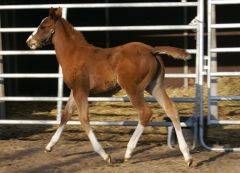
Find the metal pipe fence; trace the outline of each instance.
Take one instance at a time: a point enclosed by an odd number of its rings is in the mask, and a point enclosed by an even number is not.
[[[211,63],[213,60],[211,56],[211,53],[225,53],[240,52],[240,47],[230,47],[226,48],[222,47],[221,48],[215,47],[211,47],[211,42],[215,40],[216,39],[216,35],[211,34],[213,29],[217,29],[236,28],[240,28],[240,23],[234,23],[228,24],[230,23],[223,24],[213,23],[210,19],[213,14],[215,15],[215,12],[212,10],[215,10],[215,6],[218,5],[240,4],[240,0],[233,0],[225,1],[213,0],[209,0],[208,3],[208,53],[208,70],[207,74],[208,84],[208,88],[211,89],[212,87],[212,78],[215,77],[223,77],[225,76],[236,77],[240,76],[240,72],[218,72],[212,71],[212,68],[217,68],[213,66],[212,67]],[[239,100],[240,96],[219,96],[211,95],[211,92],[207,92],[209,93],[208,98],[208,107],[211,108],[211,102],[215,100],[223,100],[227,98],[229,98],[226,100]],[[209,119],[211,119],[211,114],[213,113],[209,110],[208,115]],[[217,118],[217,112],[214,112],[214,117]]]
[[[223,29],[240,28],[240,23],[217,24],[213,21],[211,19],[216,17],[215,11],[215,5],[221,5],[240,4],[240,0],[231,0],[227,1],[219,0],[208,0],[208,62],[207,80],[208,90],[208,106],[207,125],[235,125],[240,124],[240,120],[219,120],[218,115],[217,108],[216,111],[212,111],[212,106],[217,106],[216,104],[212,105],[211,103],[217,103],[217,101],[240,101],[240,96],[222,96],[216,95],[210,92],[213,88],[213,78],[215,81],[217,77],[222,77],[226,76],[235,77],[240,77],[240,72],[220,72],[211,70],[216,68],[216,64],[210,62],[217,60],[217,56],[212,58],[213,53],[223,53],[240,52],[240,47],[222,48],[214,47],[212,46],[212,42],[216,41],[216,33],[212,32],[212,30],[219,29]],[[210,146],[205,142],[204,135],[204,126],[203,103],[203,98],[200,98],[200,125],[199,129],[200,133],[200,143],[207,149],[213,151],[240,151],[240,148],[222,147],[215,148]],[[202,74],[203,70],[201,68],[199,72],[200,74],[200,95],[202,95],[203,89],[202,84],[203,86],[203,81]],[[217,87],[213,89],[217,90]]]
[[[67,20],[67,10],[71,8],[155,8],[186,7],[192,7],[197,9],[196,20],[194,24],[193,23],[184,25],[170,25],[126,26],[117,26],[75,27],[78,31],[89,31],[93,32],[106,31],[122,31],[126,32],[133,31],[174,30],[191,30],[196,31],[197,38],[196,41],[196,49],[191,49],[187,50],[192,54],[196,54],[196,72],[188,74],[177,73],[171,74],[166,74],[166,78],[191,78],[195,79],[196,93],[195,97],[191,98],[171,98],[176,102],[187,102],[195,104],[195,111],[193,115],[194,119],[193,123],[181,122],[182,127],[193,126],[195,130],[194,139],[197,139],[197,122],[199,98],[198,92],[199,80],[199,68],[198,66],[199,62],[203,61],[203,47],[202,43],[203,31],[199,26],[202,20],[203,13],[204,7],[201,0],[194,2],[172,2],[150,3],[107,3],[103,4],[98,3],[90,4],[53,4],[31,5],[4,5],[0,6],[0,10],[18,10],[41,9],[47,9],[51,7],[62,7],[64,10],[64,16]],[[54,78],[58,79],[58,93],[56,97],[8,97],[10,96],[0,97],[0,101],[48,101],[57,102],[57,119],[55,120],[0,120],[0,124],[45,124],[43,125],[59,124],[62,108],[62,102],[67,101],[67,97],[63,97],[63,79],[60,66],[58,73],[46,74],[48,73],[38,74],[12,74],[6,73],[0,74],[0,78]],[[13,55],[55,55],[54,50],[48,50],[34,51],[22,50],[18,51],[2,50],[0,53],[3,57]],[[122,121],[91,121],[91,125],[131,126],[135,126],[138,122]],[[125,97],[118,98],[112,97],[89,97],[87,100],[95,102],[129,102],[129,98]],[[21,28],[0,28],[0,33],[12,33],[31,32],[35,30],[35,27],[23,27]],[[171,122],[152,122],[148,124],[151,126],[172,126]],[[77,125],[81,123],[77,121],[69,121],[68,124]],[[155,98],[144,98],[148,102],[155,102]]]
[[[240,148],[216,148],[208,146],[204,140],[204,126],[203,103],[203,84],[204,76],[207,76],[207,81],[208,89],[209,91],[212,87],[211,79],[225,76],[234,77],[240,77],[240,72],[222,72],[212,71],[211,62],[211,55],[219,53],[225,53],[240,52],[240,47],[221,47],[213,46],[214,37],[216,37],[216,32],[211,32],[217,29],[227,29],[240,28],[240,23],[227,23],[225,24],[212,22],[211,17],[216,17],[214,9],[216,5],[223,5],[240,4],[240,0],[208,0],[207,4],[208,8],[208,47],[207,66],[204,66],[204,1],[200,0],[195,2],[163,2],[159,3],[155,2],[143,3],[99,3],[83,4],[52,4],[30,5],[0,5],[0,11],[5,10],[18,10],[41,9],[47,9],[51,7],[62,7],[64,16],[67,20],[67,10],[73,8],[155,8],[190,7],[197,8],[196,18],[189,25],[164,25],[132,26],[97,26],[91,27],[87,26],[81,27],[74,27],[80,31],[98,32],[101,31],[119,31],[123,32],[136,31],[163,30],[192,30],[196,31],[196,49],[187,49],[192,54],[196,54],[196,72],[188,74],[177,73],[166,74],[166,78],[191,78],[195,79],[196,93],[195,97],[191,98],[172,98],[173,101],[178,102],[184,102],[195,103],[195,109],[193,117],[194,121],[191,123],[181,122],[182,127],[194,126],[194,139],[197,140],[198,132],[199,129],[200,143],[207,149],[214,151],[240,151]],[[8,119],[0,120],[0,124],[25,124],[50,125],[59,124],[62,108],[62,104],[67,101],[68,97],[63,97],[63,78],[61,70],[61,67],[59,67],[58,73],[34,73],[36,74],[4,73],[0,73],[0,79],[9,78],[53,78],[58,79],[58,92],[56,97],[17,97],[1,96],[0,101],[30,101],[28,102],[40,101],[57,102],[57,116],[56,120],[10,120]],[[0,56],[23,55],[55,55],[54,50],[41,50],[37,51],[23,50],[0,50]],[[132,126],[136,126],[138,122],[132,121],[91,121],[90,125]],[[240,120],[220,120],[211,118],[211,113],[209,110],[207,118],[207,125],[236,125],[240,124]],[[218,101],[236,101],[240,100],[240,96],[226,96],[212,95],[208,92],[208,107],[210,111],[211,102]],[[128,97],[89,97],[87,101],[96,102],[129,102]],[[0,28],[0,33],[15,33],[30,32],[34,31],[37,27],[22,27],[20,28]],[[152,122],[147,125],[151,126],[172,126],[171,122],[166,122]],[[147,97],[144,101],[151,102],[156,102],[155,98]],[[69,121],[68,124],[75,125],[79,125],[80,121]],[[200,125],[198,128],[198,114],[200,119]],[[207,72],[204,71],[206,67]]]

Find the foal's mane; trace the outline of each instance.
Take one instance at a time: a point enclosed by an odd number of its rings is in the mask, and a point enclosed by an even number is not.
[[[73,25],[66,20],[62,18],[61,17],[61,22],[63,25],[63,29],[64,29],[66,34],[67,34],[69,38],[76,40],[78,42],[84,43],[88,44],[88,43],[82,33],[76,30]]]

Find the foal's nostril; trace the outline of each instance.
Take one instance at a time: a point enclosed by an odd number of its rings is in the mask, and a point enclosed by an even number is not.
[[[32,43],[28,44],[29,48],[32,49],[36,49],[37,47],[37,45],[35,43]]]
[[[37,45],[37,41],[36,40],[31,37],[33,36],[30,36],[26,41],[27,44],[30,49],[36,49],[38,44]]]
[[[36,42],[27,41],[27,44],[30,49],[36,49],[37,47],[37,46]]]

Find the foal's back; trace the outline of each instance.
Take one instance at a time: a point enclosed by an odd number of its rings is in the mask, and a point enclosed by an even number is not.
[[[119,87],[119,86],[124,87],[126,83],[134,82],[136,86],[142,83],[142,82],[147,76],[146,82],[150,81],[152,75],[154,75],[154,71],[156,71],[157,62],[154,57],[152,51],[152,47],[142,43],[137,42],[134,42],[112,48],[105,48],[89,47],[87,51],[85,51],[86,56],[85,56],[88,62],[88,68],[90,83],[90,93],[98,93],[105,92],[109,90],[113,90]]]

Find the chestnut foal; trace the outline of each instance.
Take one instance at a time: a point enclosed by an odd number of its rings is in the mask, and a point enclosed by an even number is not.
[[[43,19],[36,31],[31,34],[27,40],[28,46],[32,49],[36,49],[48,44],[52,43],[55,49],[57,59],[62,68],[64,81],[71,90],[70,96],[63,113],[60,125],[49,143],[46,147],[46,151],[51,151],[53,147],[59,139],[65,125],[70,118],[76,108],[77,108],[80,117],[80,121],[90,140],[94,150],[107,162],[111,163],[111,157],[106,153],[97,139],[92,129],[89,124],[88,107],[88,99],[89,94],[94,94],[117,91],[121,88],[125,90],[132,104],[137,111],[139,116],[139,122],[127,146],[125,156],[125,160],[129,160],[136,145],[139,139],[144,130],[144,127],[151,119],[152,112],[144,100],[144,89],[154,96],[170,118],[175,128],[181,151],[188,166],[192,165],[192,158],[182,133],[177,108],[168,96],[164,88],[163,83],[165,71],[163,63],[159,55],[164,53],[173,57],[173,58],[187,60],[190,56],[186,51],[178,48],[165,46],[159,47],[152,47],[143,43],[135,42],[129,43],[113,48],[101,48],[93,46],[86,41],[81,33],[75,30],[71,24],[62,18],[62,8],[52,9],[49,10],[49,16]]]

